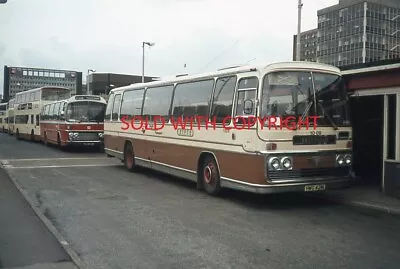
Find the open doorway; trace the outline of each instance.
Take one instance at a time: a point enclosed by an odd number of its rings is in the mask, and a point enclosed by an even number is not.
[[[379,185],[382,179],[382,164],[383,142],[383,115],[384,99],[383,95],[378,95],[374,96],[368,96],[354,97],[350,98],[350,106],[352,118],[353,132],[353,163],[355,174],[360,178],[361,183]]]

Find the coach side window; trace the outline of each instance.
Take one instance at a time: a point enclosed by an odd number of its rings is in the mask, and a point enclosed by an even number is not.
[[[60,106],[59,119],[63,121],[66,120],[66,111],[65,111],[67,103],[66,102],[62,102]]]
[[[115,97],[114,102],[112,114],[112,121],[118,121],[119,119],[119,113],[121,97],[121,94],[117,94]]]
[[[106,109],[105,116],[104,120],[107,121],[111,121],[112,108],[113,108],[114,101],[115,95],[113,94],[111,94],[108,101]]]
[[[152,88],[148,88],[145,93],[145,97],[143,109],[143,117],[146,118],[146,117],[150,120],[160,120],[160,118],[154,118],[154,116],[162,116],[167,123],[169,115],[171,102],[173,91],[173,85],[168,85],[170,86],[165,86]]]
[[[49,120],[54,120],[54,112],[53,114],[55,104],[54,103],[50,105],[49,112]]]
[[[131,118],[135,115],[140,116],[142,111],[142,106],[144,93],[144,89],[139,89],[141,90],[133,90],[125,91],[122,97],[122,99],[120,115],[121,118],[125,116],[129,118]]]
[[[209,79],[211,80],[206,80],[194,82],[179,84],[176,86],[174,94],[172,110],[172,115],[175,119],[181,117],[186,118],[198,116],[209,118],[209,107],[211,100],[212,92],[214,84],[214,79]]]
[[[41,120],[45,120],[45,115],[46,107],[48,106],[44,105],[42,108],[42,113],[41,111],[40,118]]]
[[[48,120],[50,119],[50,105],[46,105],[45,115],[45,119]]]
[[[212,120],[215,116],[217,123],[222,123],[227,117],[231,117],[232,113],[234,94],[237,80],[235,75],[230,77],[218,78],[216,84],[213,100],[213,104],[211,114]],[[231,120],[225,120],[225,124],[229,124]]]
[[[236,105],[236,111],[235,116],[255,116],[256,107],[255,103],[257,94],[258,84],[258,77],[246,77],[248,78],[243,78],[239,80],[238,88],[236,98],[237,96]]]
[[[58,120],[59,118],[59,112],[61,103],[59,102],[55,104],[54,113],[54,120]]]

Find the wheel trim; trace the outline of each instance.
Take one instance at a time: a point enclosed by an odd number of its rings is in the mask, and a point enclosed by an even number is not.
[[[205,167],[203,173],[203,175],[205,183],[210,184],[213,182],[214,177],[213,168],[213,164],[210,163],[206,166]]]

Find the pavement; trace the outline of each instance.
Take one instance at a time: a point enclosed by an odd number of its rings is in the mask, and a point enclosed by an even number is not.
[[[300,268],[374,268],[397,269],[400,262],[398,251],[400,247],[400,217],[365,208],[348,206],[301,194],[255,195],[227,190],[221,197],[211,197],[197,190],[195,184],[143,169],[137,173],[128,173],[118,161],[98,153],[76,152],[64,152],[39,144],[20,141],[16,142],[12,137],[0,136],[0,158],[7,173],[26,195],[31,202],[56,229],[64,242],[79,258],[85,268],[101,269],[106,268],[175,268]],[[48,252],[54,263],[56,255]]]
[[[49,268],[72,269],[76,269],[70,258],[56,239],[36,214],[24,197],[18,190],[4,170],[0,169],[0,251],[0,268],[40,268],[45,269]]]
[[[359,182],[357,184],[348,188],[335,190],[329,190],[324,193],[320,194],[313,194],[313,196],[328,200],[335,202],[353,206],[366,208],[383,212],[391,214],[400,215],[400,198],[391,197],[384,195],[379,185]]]

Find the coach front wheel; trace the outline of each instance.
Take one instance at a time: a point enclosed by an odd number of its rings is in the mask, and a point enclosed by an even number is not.
[[[134,172],[136,169],[134,158],[134,154],[132,146],[130,143],[128,143],[125,145],[124,154],[124,165],[129,171]]]
[[[215,160],[212,156],[208,156],[204,159],[201,171],[202,172],[201,176],[204,189],[208,194],[213,195],[217,195],[219,194],[221,189],[220,182],[220,174]]]
[[[47,134],[45,131],[43,139],[43,143],[47,146],[49,146],[47,138]]]

